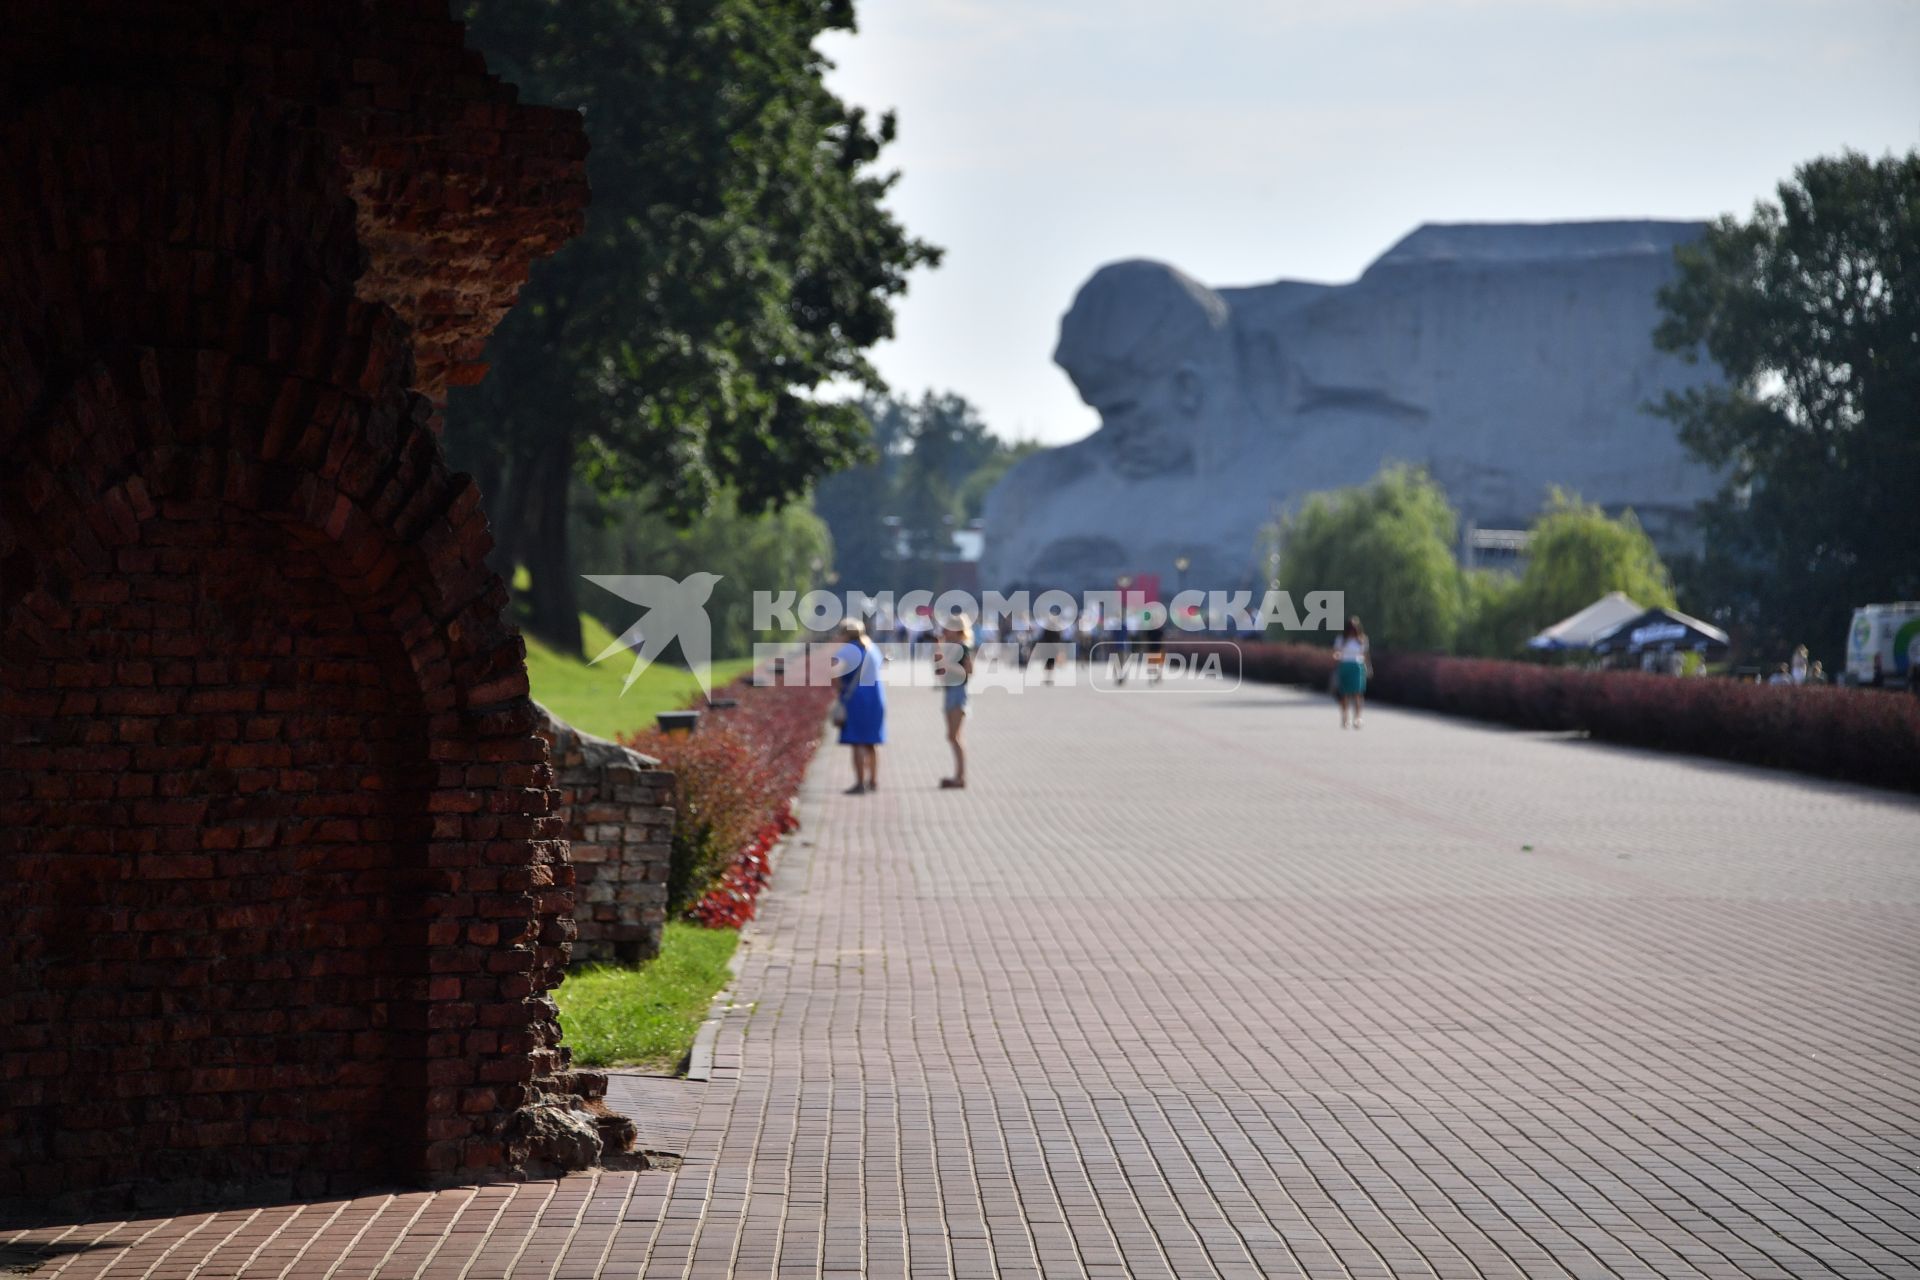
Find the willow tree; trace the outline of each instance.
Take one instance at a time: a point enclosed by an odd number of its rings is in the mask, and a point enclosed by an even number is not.
[[[1452,646],[1464,614],[1463,586],[1453,553],[1459,523],[1443,489],[1422,469],[1397,464],[1386,467],[1368,485],[1310,494],[1296,513],[1280,521],[1270,534],[1278,559],[1276,582],[1299,598],[1305,591],[1342,590],[1347,612],[1361,616],[1372,640],[1385,649],[1442,650]]]

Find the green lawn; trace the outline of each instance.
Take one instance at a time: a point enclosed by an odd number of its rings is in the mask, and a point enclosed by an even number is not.
[[[684,668],[660,663],[649,667],[622,696],[622,686],[632,665],[631,654],[617,654],[597,665],[589,665],[586,658],[560,653],[526,633],[528,675],[533,697],[560,719],[586,733],[609,738],[653,725],[657,712],[682,708],[700,692],[694,673]],[[714,662],[709,668],[714,689],[753,669],[751,658]],[[582,615],[586,654],[598,654],[615,638],[596,619]]]
[[[665,1073],[675,1071],[690,1048],[712,998],[729,977],[727,965],[738,943],[738,932],[676,921],[667,923],[661,955],[637,969],[598,965],[573,968],[555,994],[565,1039],[578,1063],[588,1066],[637,1066]]]

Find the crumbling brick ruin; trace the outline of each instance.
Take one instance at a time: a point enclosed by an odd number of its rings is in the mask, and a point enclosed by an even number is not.
[[[660,950],[666,916],[673,816],[671,802],[674,774],[659,768],[659,762],[621,745],[576,730],[541,709],[540,735],[548,742],[559,798],[555,811],[564,821],[575,877],[575,917],[578,933],[571,950],[574,961],[614,961],[630,964],[653,958]]]
[[[174,1194],[317,1193],[389,1178],[432,1182],[585,1163],[632,1131],[591,1104],[603,1080],[569,1071],[551,999],[573,935],[570,868],[523,664],[472,483],[445,468],[434,414],[446,387],[480,377],[479,351],[529,269],[582,226],[585,140],[576,114],[521,105],[470,50],[442,0],[70,0],[11,8],[0,47],[0,887],[0,1200],[104,1197],[160,1186]]]

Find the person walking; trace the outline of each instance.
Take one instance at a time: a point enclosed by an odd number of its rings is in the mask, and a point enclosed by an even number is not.
[[[1071,642],[1071,633],[1068,628],[1069,624],[1064,624],[1056,616],[1050,615],[1041,625],[1037,650],[1043,658],[1044,682],[1049,686],[1055,683],[1056,663],[1064,656],[1071,662],[1071,651],[1068,647]]]
[[[1346,729],[1351,715],[1352,728],[1360,729],[1366,682],[1371,669],[1369,644],[1359,617],[1353,616],[1348,619],[1342,635],[1335,645],[1337,662],[1335,686],[1341,712],[1341,728]]]
[[[1139,633],[1143,664],[1150,682],[1157,682],[1164,678],[1165,667],[1167,618],[1163,614],[1154,626],[1145,628]]]
[[[851,748],[856,783],[845,794],[859,794],[877,790],[877,746],[885,742],[885,701],[881,676],[882,658],[878,648],[870,641],[860,620],[850,618],[842,622],[841,633],[845,641],[833,658],[832,669],[838,689],[833,715],[840,728],[839,742]]]
[[[943,694],[943,707],[948,741],[954,757],[955,769],[953,776],[940,780],[942,789],[964,789],[966,785],[966,755],[963,739],[963,729],[970,705],[968,684],[974,668],[975,646],[970,624],[964,616],[956,613],[948,621],[942,632],[935,658],[935,672]]]

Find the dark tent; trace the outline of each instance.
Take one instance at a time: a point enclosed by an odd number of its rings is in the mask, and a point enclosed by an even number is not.
[[[1591,651],[1599,656],[1627,655],[1636,656],[1651,652],[1696,651],[1708,656],[1724,656],[1730,643],[1727,633],[1709,624],[1673,609],[1655,606],[1616,625],[1592,641]]]

